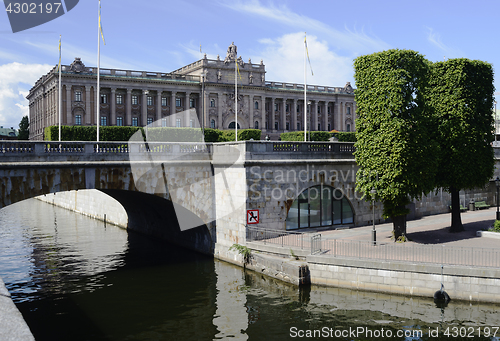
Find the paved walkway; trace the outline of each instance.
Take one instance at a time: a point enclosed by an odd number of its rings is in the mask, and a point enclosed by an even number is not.
[[[450,233],[449,228],[451,224],[451,213],[428,216],[407,222],[407,235],[410,241],[408,244],[441,244],[453,246],[493,248],[500,248],[500,239],[477,237],[476,231],[486,229],[493,225],[496,215],[496,207],[482,210],[462,212],[461,216],[465,231],[458,233]],[[348,229],[324,231],[317,231],[322,235],[322,239],[345,239],[367,241],[371,240],[373,226],[364,226]],[[377,233],[377,243],[393,243],[392,237],[393,223],[384,223],[375,226]]]

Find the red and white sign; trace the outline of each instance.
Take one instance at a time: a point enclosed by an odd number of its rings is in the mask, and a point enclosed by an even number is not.
[[[247,210],[247,224],[258,224],[259,222],[259,210]]]

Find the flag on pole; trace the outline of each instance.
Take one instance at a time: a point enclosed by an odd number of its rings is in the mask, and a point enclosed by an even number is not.
[[[200,42],[200,53],[202,53],[202,46]]]
[[[239,68],[238,62],[236,59],[235,61],[237,68],[237,72],[239,76],[240,80],[242,80],[242,77],[240,73]]]
[[[307,54],[307,58],[309,62],[310,67],[312,75],[314,75],[313,72],[311,62],[309,56],[307,45],[306,36],[305,36],[304,40],[306,52]]]
[[[101,35],[104,45],[106,45],[103,33],[101,21],[101,9],[100,0],[99,3],[99,28]]]
[[[56,71],[57,72],[59,72],[61,65],[61,36],[60,34],[59,45],[59,60],[58,67]]]

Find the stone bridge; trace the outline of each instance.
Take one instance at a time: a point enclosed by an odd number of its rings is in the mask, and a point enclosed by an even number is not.
[[[250,225],[274,230],[348,227],[370,224],[372,220],[372,204],[364,201],[361,194],[354,191],[357,168],[352,152],[354,147],[352,143],[250,141],[212,144],[196,143],[86,142],[39,142],[1,141],[0,146],[0,208],[22,200],[50,193],[87,189],[98,190],[117,200],[129,215],[127,228],[163,238],[207,254],[219,254],[224,259],[229,247],[235,243],[245,244],[247,229]],[[449,208],[449,195],[439,192],[411,205],[415,216],[444,212]],[[495,187],[490,185],[483,189],[461,193],[464,202],[473,197],[493,204]],[[381,204],[375,203],[376,221],[381,222]]]

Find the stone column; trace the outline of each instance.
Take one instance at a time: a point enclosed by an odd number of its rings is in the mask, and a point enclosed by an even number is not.
[[[148,90],[142,90],[142,97],[141,110],[142,126],[147,126],[147,116],[148,118],[147,102]]]
[[[190,92],[186,92],[185,95],[185,100],[184,111],[185,109],[184,118],[184,122],[185,122],[183,126],[186,127],[190,127],[190,101],[189,103],[191,93]]]
[[[132,89],[127,89],[126,102],[126,120],[125,125],[127,126],[131,126],[132,124]]]
[[[116,125],[116,88],[111,88],[110,101],[110,122],[108,122],[109,127],[110,126],[112,126]]]
[[[328,131],[328,122],[329,124],[328,115],[328,102],[324,101],[322,106],[323,124],[322,130],[324,131]]]
[[[176,103],[176,92],[172,91],[171,94],[170,113],[170,115],[167,121],[167,126],[169,125],[175,127]]]
[[[160,126],[161,128],[162,110],[162,92],[159,88],[157,91],[156,107],[155,116],[155,121],[158,122],[154,125],[156,126]]]
[[[312,113],[312,121],[311,126],[312,124],[311,131],[316,131],[318,127],[318,100],[317,102],[316,100],[312,102],[312,109],[311,107]]]
[[[250,106],[249,105],[250,110],[249,115],[249,128],[251,129],[255,128],[254,116],[255,104],[255,97],[253,96],[249,96]]]
[[[275,130],[275,99],[273,96],[271,99],[271,111],[270,109],[271,115],[270,121],[271,125],[270,129],[271,131]]]
[[[264,131],[266,130],[266,97],[263,97],[262,99],[262,103],[260,111],[261,111],[261,130]]]
[[[223,94],[218,92],[217,97],[218,95],[217,99],[218,117],[218,124],[216,128],[219,129],[223,129],[223,110],[222,112]]]
[[[209,100],[209,93],[206,88],[206,86],[205,85],[205,90],[203,96],[202,114],[202,118],[204,121],[203,126],[206,128],[210,128],[209,120],[209,116],[208,111],[210,101]]]
[[[291,118],[290,123],[291,125],[290,130],[292,131],[296,131],[297,129],[297,100],[298,99],[294,98],[292,103]]]
[[[86,98],[85,117],[85,125],[91,125],[92,119],[92,112],[91,107],[90,94],[91,86],[85,86],[86,94]]]
[[[282,117],[281,118],[281,122],[282,126],[281,128],[284,132],[286,129],[286,118],[287,114],[286,110],[287,100],[286,98],[283,98],[283,106],[281,110]]]

